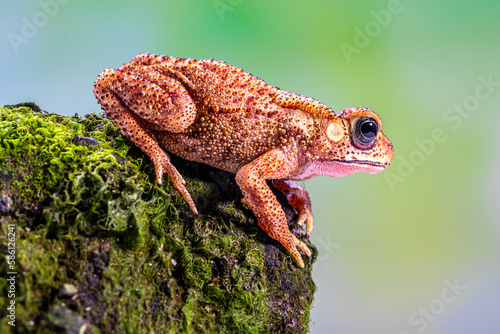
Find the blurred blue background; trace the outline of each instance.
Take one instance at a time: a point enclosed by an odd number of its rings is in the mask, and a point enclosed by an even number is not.
[[[142,51],[188,58],[215,58],[241,68],[282,89],[313,97],[339,111],[347,107],[369,107],[382,116],[384,132],[395,145],[394,163],[379,175],[357,174],[342,178],[317,177],[304,182],[312,198],[315,227],[311,239],[321,252],[312,274],[318,287],[312,312],[312,333],[439,334],[500,334],[500,1],[494,1],[320,1],[209,0],[205,1],[124,1],[20,0],[0,2],[0,70],[1,76],[0,105],[34,100],[44,110],[64,115],[83,114],[101,111],[91,91],[95,78],[104,68],[116,68]]]

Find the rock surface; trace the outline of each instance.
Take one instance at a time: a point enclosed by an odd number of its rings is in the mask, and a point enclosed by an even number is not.
[[[199,217],[193,217],[183,199],[168,181],[160,188],[155,184],[154,168],[149,158],[120,135],[111,123],[100,114],[66,117],[43,112],[33,102],[0,108],[0,301],[0,333],[29,333],[98,333],[146,332],[165,333],[308,333],[313,294],[316,289],[311,277],[312,263],[317,253],[313,245],[313,259],[307,261],[305,270],[299,269],[286,250],[260,230],[252,213],[240,201],[242,197],[233,175],[207,166],[174,158],[173,162],[184,177],[200,213]],[[9,232],[15,234],[15,263],[11,268],[9,260]],[[15,327],[9,325],[8,309],[11,300],[15,300]],[[278,196],[291,222],[297,219],[282,196]],[[7,280],[9,272],[17,272],[13,287]],[[15,298],[8,297],[14,287]],[[301,229],[292,224],[295,233]]]

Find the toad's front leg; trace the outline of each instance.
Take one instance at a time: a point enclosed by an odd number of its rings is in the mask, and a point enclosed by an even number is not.
[[[311,252],[307,246],[294,235],[291,232],[288,227],[285,214],[281,206],[273,193],[266,183],[265,179],[285,179],[295,168],[291,160],[286,158],[284,152],[278,149],[275,149],[268,152],[241,168],[236,175],[236,182],[240,187],[248,205],[258,219],[259,226],[272,238],[278,241],[290,252],[297,262],[300,267],[304,268],[304,263],[300,254],[297,249],[298,248],[305,252],[307,256],[311,256]]]
[[[183,87],[176,81],[168,77],[139,77],[131,74],[109,69],[102,72],[96,81],[94,87],[94,92],[106,115],[119,130],[124,135],[150,157],[154,164],[158,184],[162,185],[162,176],[166,172],[175,186],[189,205],[192,211],[197,214],[195,204],[186,188],[184,179],[171,163],[170,158],[146,129],[153,129],[174,132],[180,132],[190,125],[196,115],[196,109],[193,102]]]

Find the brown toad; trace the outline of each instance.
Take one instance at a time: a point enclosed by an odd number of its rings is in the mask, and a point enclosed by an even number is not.
[[[310,98],[281,90],[240,69],[215,60],[196,60],[146,54],[141,54],[116,70],[108,69],[99,74],[94,86],[94,92],[106,115],[120,131],[153,160],[157,181],[161,186],[163,173],[167,173],[194,213],[198,214],[195,205],[185,186],[185,181],[170,161],[167,151],[186,159],[201,162],[236,174],[236,180],[248,205],[258,219],[258,224],[268,235],[281,243],[294,257],[300,267],[305,267],[297,247],[310,257],[311,252],[307,246],[290,232],[283,209],[266,183],[269,179],[283,193],[299,216],[298,224],[306,223],[306,234],[311,234],[313,226],[308,193],[290,180],[304,180],[317,175],[342,176],[357,172],[378,173],[390,164],[393,156],[393,145],[381,131],[381,119],[369,109],[353,108],[337,113],[322,103]]]

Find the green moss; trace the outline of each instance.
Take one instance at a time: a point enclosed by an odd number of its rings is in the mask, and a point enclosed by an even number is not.
[[[65,117],[43,112],[32,104],[0,107],[0,256],[0,333],[27,332],[47,333],[56,330],[68,333],[77,332],[83,328],[86,333],[130,332],[187,333],[254,333],[277,332],[301,333],[308,331],[309,315],[315,288],[311,278],[310,265],[304,270],[299,269],[286,251],[259,229],[252,214],[240,201],[241,195],[232,175],[204,165],[173,158],[174,163],[184,177],[200,212],[200,217],[193,217],[182,198],[168,181],[161,189],[156,185],[153,165],[147,156],[121,136],[110,122],[100,115]],[[6,279],[10,271],[16,271],[16,328],[8,325],[7,311],[9,286]],[[9,267],[3,254],[7,254],[9,226],[15,226],[16,242],[16,260],[14,270]],[[69,283],[76,287],[79,293],[71,297],[59,292],[63,285]],[[297,220],[289,206],[283,204],[289,220]]]

